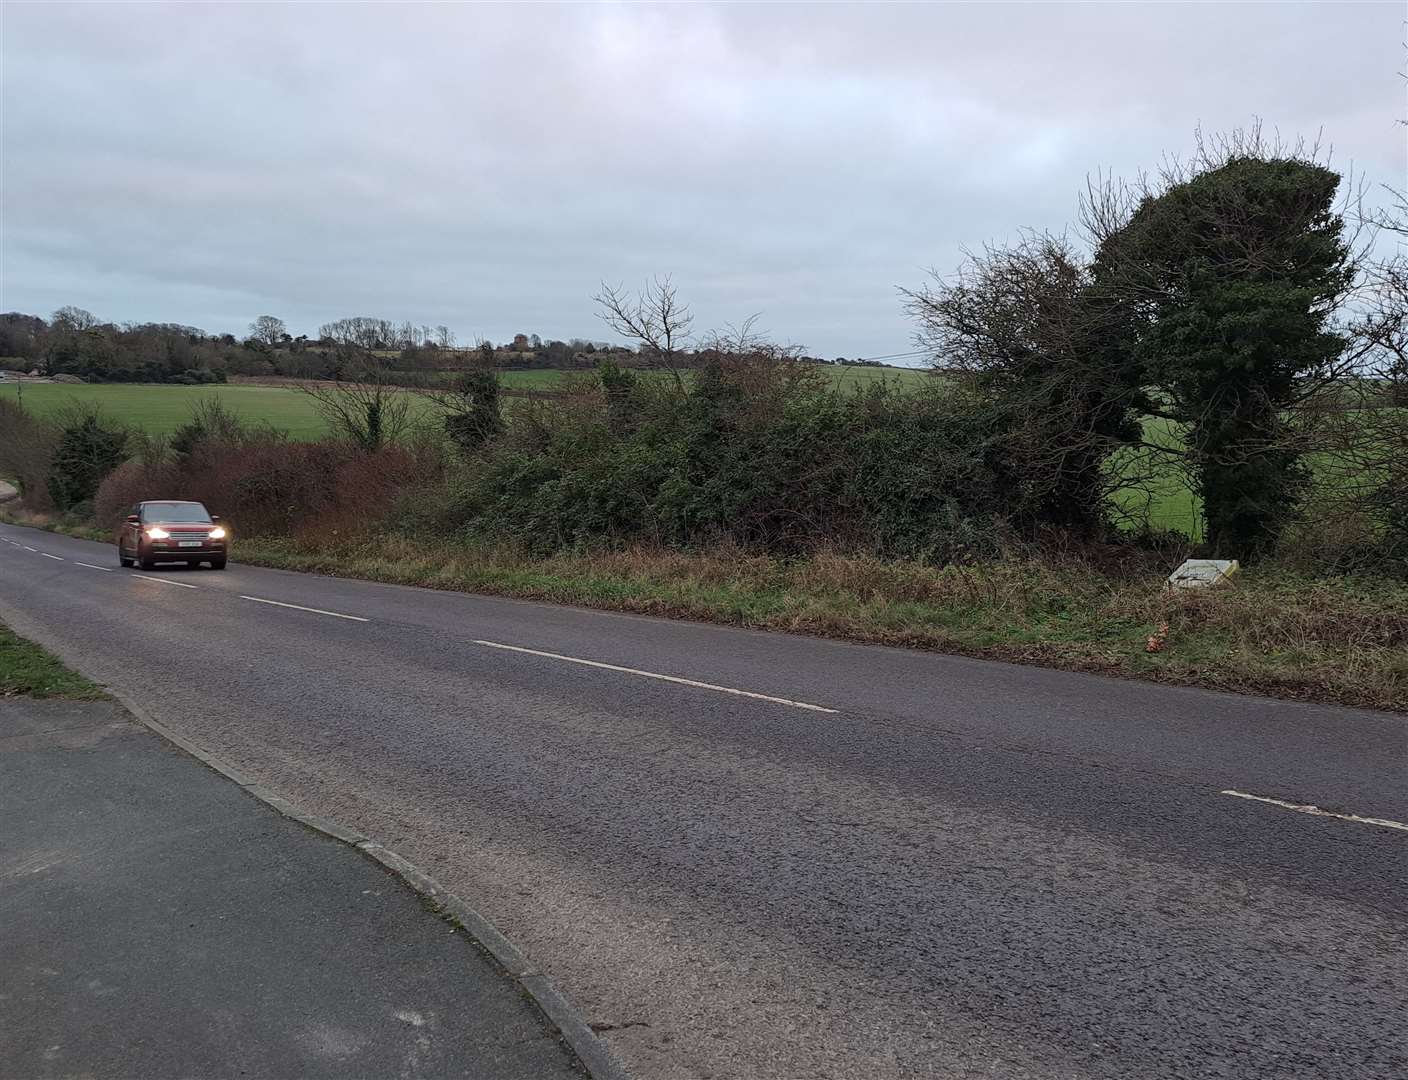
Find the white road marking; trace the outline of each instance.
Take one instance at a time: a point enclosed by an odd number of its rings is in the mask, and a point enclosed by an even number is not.
[[[131,576],[140,579],[182,587],[190,589],[197,589],[198,586],[165,578],[152,577],[140,574],[133,574]]]
[[[340,618],[353,621],[370,622],[371,620],[367,618],[314,608],[255,597],[241,594],[240,598],[255,602]]]
[[[94,565],[79,561],[76,561],[76,565],[78,565],[104,572],[114,572],[113,568]]]
[[[36,549],[27,545],[21,545],[26,550],[32,552],[36,552]]]
[[[1276,806],[1296,812],[1400,830],[1408,832],[1408,823],[1391,820],[1327,811],[1310,804],[1299,804],[1284,800],[1229,789],[1219,792],[1223,795],[1240,798]]]
[[[65,561],[63,558],[58,556],[47,553],[41,552],[40,554],[45,557],[59,561]]]
[[[837,710],[803,702],[718,685],[684,678],[543,651],[484,640],[475,639],[474,643],[482,646],[516,652],[674,683],[738,696],[761,700],[818,712],[834,714]]]

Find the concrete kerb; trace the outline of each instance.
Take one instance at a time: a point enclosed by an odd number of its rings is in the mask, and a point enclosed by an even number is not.
[[[594,1080],[632,1080],[626,1071],[568,999],[553,985],[549,977],[533,968],[525,957],[487,918],[403,857],[361,833],[332,820],[303,811],[155,719],[123,693],[104,687],[137,721],[285,817],[346,844],[385,867],[463,928],[501,967],[549,1020]]]

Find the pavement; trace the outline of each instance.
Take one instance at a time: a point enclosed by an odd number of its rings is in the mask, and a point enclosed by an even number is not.
[[[323,1077],[462,1077],[503,1078],[582,1077],[573,1057],[531,1003],[457,928],[423,908],[416,894],[359,852],[282,817],[132,720],[114,704],[6,698],[0,704],[0,1075],[8,1078]]]
[[[119,571],[111,547],[0,525],[0,618],[298,806],[354,827],[402,853],[479,909],[571,999],[639,1078],[956,1077],[1394,1077],[1408,1068],[1408,717],[1269,700],[930,654],[231,565],[227,571]]]

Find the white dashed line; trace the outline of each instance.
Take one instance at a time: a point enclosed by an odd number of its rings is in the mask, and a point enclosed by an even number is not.
[[[132,574],[131,576],[135,578],[192,589],[197,589],[198,587],[194,585],[165,578],[152,577],[140,574]]]
[[[41,552],[40,554],[44,557],[52,559],[58,561],[66,561],[61,557],[47,553]]]
[[[27,545],[20,545],[26,550],[32,552],[36,552],[36,549]]]
[[[372,621],[367,618],[293,604],[270,600],[241,594],[240,598],[255,602],[334,617],[366,623]]]
[[[838,710],[798,701],[708,683],[606,663],[489,641],[476,639],[474,643],[482,646],[521,653],[678,684],[830,714],[836,714]]]
[[[82,566],[104,572],[114,572],[113,568],[94,565],[79,561],[76,561],[76,565]]]
[[[1408,823],[1384,819],[1327,811],[1310,804],[1299,804],[1284,800],[1229,789],[1219,792],[1224,795],[1267,804],[1300,813],[1389,828],[1408,832]]]

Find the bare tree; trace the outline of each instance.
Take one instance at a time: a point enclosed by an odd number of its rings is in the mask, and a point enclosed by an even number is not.
[[[383,350],[391,348],[398,337],[397,328],[388,320],[371,317],[350,317],[323,324],[319,332],[321,339],[328,340],[337,345],[365,350]]]
[[[1305,535],[1315,541],[1309,545],[1318,560],[1378,561],[1386,557],[1408,565],[1408,249],[1408,194],[1390,191],[1390,204],[1364,214],[1378,234],[1377,256],[1363,262],[1351,313],[1343,325],[1356,375],[1305,399],[1297,411],[1307,450],[1315,451],[1314,492],[1307,502]]]
[[[57,424],[35,416],[24,408],[22,402],[0,397],[0,473],[14,480],[22,497],[31,509],[49,509],[51,505],[46,482],[61,432]]]
[[[932,353],[931,363],[959,381],[991,414],[992,449],[1010,475],[1010,493],[1038,523],[1097,533],[1114,504],[1112,494],[1152,470],[1136,456],[1160,451],[1156,444],[1144,444],[1137,417],[1144,403],[1140,371],[1133,369],[1120,345],[1122,314],[1094,285],[1088,263],[1064,237],[1034,232],[1009,248],[991,247],[969,256],[953,276],[938,276],[918,290],[901,290],[908,311],[919,323],[915,342]],[[1124,452],[1120,470],[1111,470],[1106,464],[1117,451]]]
[[[53,314],[51,321],[54,327],[79,332],[93,329],[100,325],[98,318],[85,309],[70,305],[66,305],[56,310]]]
[[[599,308],[598,316],[618,334],[637,342],[641,355],[648,365],[671,372],[679,389],[684,386],[678,363],[679,354],[688,347],[693,320],[689,307],[680,301],[671,278],[667,275],[654,277],[635,295],[626,292],[622,286],[611,286],[603,282],[599,293],[593,298]]]
[[[273,315],[261,315],[249,325],[249,334],[250,338],[268,347],[272,347],[277,344],[287,336],[287,329],[284,321]]]
[[[306,383],[298,388],[310,397],[334,436],[365,452],[372,453],[404,439],[413,426],[412,394],[390,383],[383,365],[370,358],[362,357],[346,365],[340,378],[332,384]]]

